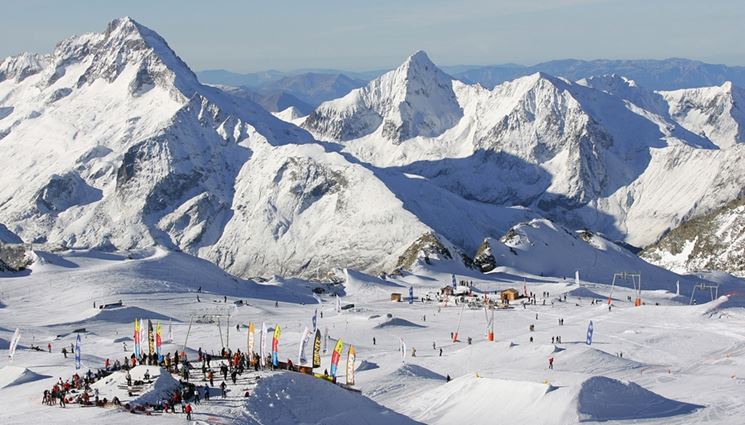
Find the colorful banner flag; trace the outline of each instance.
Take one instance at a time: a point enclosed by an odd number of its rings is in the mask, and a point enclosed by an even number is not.
[[[148,355],[152,357],[155,353],[155,348],[154,339],[153,328],[151,320],[148,320],[147,336],[148,342]]]
[[[161,358],[161,348],[162,344],[161,335],[161,326],[159,320],[156,325],[156,331],[155,335],[156,341],[156,352],[159,362]]]
[[[356,349],[351,345],[349,346],[346,373],[346,381],[347,385],[355,385],[355,379],[354,375],[355,371],[354,366],[356,358]]]
[[[251,321],[249,324],[247,340],[247,353],[250,357],[251,356],[253,355],[255,342],[254,339],[255,339],[254,335],[255,329],[254,330],[254,325]]]
[[[140,352],[144,354],[145,349],[145,345],[144,345],[147,339],[147,331],[144,323],[144,319],[141,318],[139,327],[140,333],[139,337],[140,343]]]
[[[305,327],[303,332],[301,335],[300,346],[299,350],[298,363],[300,365],[306,365],[308,362],[306,354],[306,349],[309,341],[312,334],[309,329]]]
[[[320,352],[321,350],[321,332],[317,329],[315,333],[313,352],[312,367],[316,368],[321,366]]]
[[[330,375],[335,378],[338,366],[339,361],[343,350],[343,343],[340,337],[337,342],[334,350],[332,354],[331,362]]]
[[[413,287],[410,287],[409,290],[409,304],[413,304],[414,302]]]
[[[281,330],[279,325],[277,324],[275,327],[273,336],[272,341],[272,362],[273,366],[277,367],[279,362],[278,361],[278,349],[279,339],[281,335]]]
[[[11,361],[12,361],[18,345],[20,339],[21,333],[19,328],[16,328],[16,329],[12,338],[10,342],[9,349],[9,357]]]
[[[586,343],[587,345],[591,345],[592,343],[593,331],[594,329],[592,320],[591,322],[590,320],[587,332],[587,336]]]
[[[139,319],[135,319],[134,324],[134,333],[133,337],[134,341],[134,352],[135,356],[139,359],[141,354],[140,353],[140,346],[141,342],[140,337],[140,324],[138,320]]]
[[[81,339],[80,334],[78,334],[76,339],[75,352],[75,366],[76,370],[81,368]]]
[[[267,350],[266,349],[266,345],[268,333],[266,323],[262,321],[262,327],[260,337],[260,362],[262,367],[266,366],[266,358],[265,360]]]

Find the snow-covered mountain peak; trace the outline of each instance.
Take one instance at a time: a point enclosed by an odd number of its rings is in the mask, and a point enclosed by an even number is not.
[[[725,149],[745,142],[745,90],[728,81],[719,86],[659,92],[669,106],[669,113],[682,126],[694,133],[707,137],[719,147]]]
[[[409,57],[402,65],[372,81],[365,87],[354,90],[342,98],[324,103],[305,120],[304,126],[322,137],[342,141],[356,139],[377,132],[385,139],[396,143],[419,136],[432,137],[439,135],[456,124],[464,114],[453,90],[453,79],[434,65],[423,51],[419,51]]]

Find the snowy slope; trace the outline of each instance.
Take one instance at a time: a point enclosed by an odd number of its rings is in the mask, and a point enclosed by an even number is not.
[[[681,125],[691,131],[709,138],[721,148],[727,148],[737,144],[745,142],[745,89],[735,86],[730,82],[726,82],[720,86],[691,89],[684,89],[660,93],[669,104],[669,112]]]
[[[626,272],[641,273],[644,289],[661,289],[676,292],[676,281],[687,283],[689,279],[666,270],[647,263],[634,254],[617,245],[600,235],[584,231],[575,233],[561,226],[544,219],[540,219],[516,225],[499,240],[485,239],[476,260],[493,272],[518,270],[541,276],[562,276],[570,280],[574,279],[575,271],[579,271],[582,280],[611,284],[614,273]],[[619,285],[631,287],[632,282],[619,282]]]
[[[533,216],[525,210],[483,204],[465,199],[417,176],[371,166],[343,152],[333,144],[316,142],[306,131],[277,118],[245,98],[213,87],[203,86],[160,36],[127,17],[113,21],[104,33],[74,37],[62,42],[50,56],[23,55],[3,61],[0,101],[4,114],[0,119],[4,155],[0,162],[0,220],[25,241],[45,242],[81,248],[134,249],[159,245],[207,258],[227,270],[245,276],[280,274],[313,275],[321,268],[349,267],[369,272],[391,271],[403,251],[421,235],[434,231],[466,251],[473,251],[484,236],[500,234],[514,223]],[[393,79],[380,82],[380,89],[401,85],[419,70],[429,70],[437,80],[414,83],[404,98],[413,101],[429,95],[421,90],[447,79],[420,53]],[[436,132],[442,110],[435,107],[426,117],[406,108],[389,113],[406,121],[405,131]]]
[[[626,78],[613,75],[590,78],[574,83],[542,73],[538,73],[501,84],[490,90],[456,81],[444,81],[430,68],[411,67],[412,58],[422,56],[421,51],[397,69],[340,99],[323,104],[302,124],[317,136],[342,143],[345,151],[366,162],[423,176],[451,192],[469,199],[503,205],[524,205],[574,228],[588,227],[638,246],[651,244],[666,231],[688,218],[718,207],[738,196],[744,173],[736,166],[742,152],[719,152],[717,146],[720,141],[678,123],[679,115],[669,110],[667,95],[645,90]],[[421,98],[403,103],[425,117],[435,108],[444,108],[448,111],[439,115],[455,118],[442,123],[437,132],[402,133],[393,138],[387,136],[381,113],[384,105],[399,105],[407,92],[407,85],[397,85],[397,91],[378,90],[382,82],[393,81],[405,71],[418,73],[411,81],[430,81],[423,93],[430,93],[431,100]],[[702,169],[713,169],[718,171],[700,179]],[[455,94],[456,105],[451,102],[450,91]],[[662,201],[660,196],[672,198],[674,202]]]

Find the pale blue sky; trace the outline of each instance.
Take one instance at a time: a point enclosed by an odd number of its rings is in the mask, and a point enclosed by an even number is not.
[[[394,67],[415,50],[423,49],[439,65],[517,63],[530,64],[551,59],[640,58],[684,57],[718,63],[745,65],[745,0],[300,0],[238,0],[234,1],[146,0],[101,1],[85,0],[0,0],[0,58],[23,51],[48,52],[60,40],[74,34],[105,29],[106,23],[114,18],[127,15],[160,33],[177,53],[195,70],[221,68],[242,72],[270,69],[329,68],[364,70]]]

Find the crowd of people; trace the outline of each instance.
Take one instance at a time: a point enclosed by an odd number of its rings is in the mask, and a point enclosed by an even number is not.
[[[194,408],[191,404],[198,405],[202,400],[209,401],[211,392],[215,387],[215,372],[219,373],[222,381],[218,386],[222,398],[226,398],[229,391],[227,381],[236,385],[240,376],[252,371],[257,372],[261,369],[275,369],[270,356],[263,359],[256,353],[247,354],[238,350],[234,352],[228,348],[223,348],[217,355],[203,352],[201,346],[197,353],[197,360],[194,364],[189,362],[184,352],[158,356],[145,353],[138,357],[133,354],[124,357],[122,361],[105,359],[103,368],[93,371],[89,370],[82,376],[76,373],[66,380],[60,379],[52,388],[44,391],[42,403],[46,405],[65,407],[70,403],[82,406],[119,407],[132,413],[148,414],[159,413],[175,413],[180,405],[180,412],[190,419]],[[164,393],[160,401],[153,403],[124,403],[117,397],[110,399],[99,397],[99,390],[91,385],[116,372],[124,371],[128,395],[131,399],[143,386],[152,384],[155,377],[150,377],[150,371],[146,370],[141,380],[134,380],[129,371],[138,365],[143,366],[157,366],[179,378],[179,388]],[[202,385],[191,382],[194,372],[201,370]],[[289,359],[283,366],[289,370],[296,370]],[[244,397],[250,397],[250,391],[246,388],[242,390]]]

